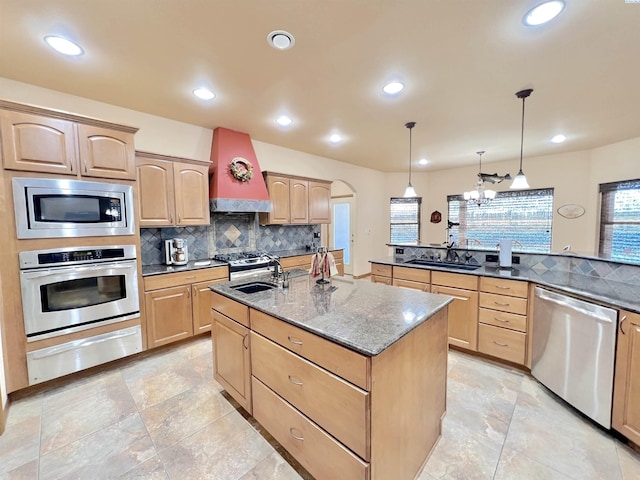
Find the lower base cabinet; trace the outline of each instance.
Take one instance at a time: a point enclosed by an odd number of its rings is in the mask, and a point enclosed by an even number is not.
[[[620,311],[617,351],[614,385],[612,420],[612,427],[637,445],[640,445],[640,315],[624,311]]]
[[[365,356],[276,318],[214,293],[213,330],[215,379],[303,466],[317,479],[365,480],[414,479],[424,465],[441,432],[441,421],[446,409],[445,400],[447,360],[447,309],[442,310],[375,357]]]

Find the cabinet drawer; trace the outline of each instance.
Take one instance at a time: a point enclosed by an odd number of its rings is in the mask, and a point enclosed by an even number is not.
[[[523,281],[518,281],[487,277],[480,277],[480,290],[484,292],[494,293],[498,294],[524,298],[528,298],[528,283]]]
[[[282,399],[260,381],[253,376],[252,380],[253,400],[254,405],[253,412],[254,418],[311,474],[314,478],[323,479],[369,479],[369,466],[346,448],[326,433],[319,427]]]
[[[393,266],[393,276],[394,280],[396,279],[407,280],[426,283],[431,283],[431,271],[417,268]]]
[[[368,417],[369,407],[369,397],[366,392],[293,353],[257,334],[251,332],[251,369],[254,376],[295,407],[364,459],[369,459],[367,442],[369,427]]]
[[[430,292],[430,284],[426,283],[419,282],[401,279],[396,279],[394,278],[392,283],[394,287],[395,286],[409,288],[418,290],[426,292]]]
[[[215,292],[212,292],[212,308],[230,318],[247,327],[250,327],[249,316],[249,307],[246,306],[238,302],[228,298]]]
[[[371,390],[368,381],[368,374],[370,367],[370,359],[365,356],[317,336],[311,333],[256,310],[251,309],[251,325],[253,330],[289,350],[294,352],[365,390]]]
[[[518,331],[527,333],[527,318],[526,316],[489,309],[480,308],[479,313],[479,322]]]
[[[478,287],[478,277],[472,275],[468,275],[445,272],[437,271],[431,271],[431,281],[432,285],[438,285],[461,289],[477,291]]]
[[[527,315],[527,299],[524,298],[512,297],[482,292],[480,292],[479,303],[480,307],[492,309],[522,315]]]
[[[296,267],[304,269],[310,269],[312,260],[312,255],[302,255],[304,256],[285,257],[280,259],[280,262],[283,268],[283,269],[287,269]]]
[[[371,266],[371,274],[374,275],[384,276],[391,277],[392,275],[392,266],[390,265],[386,265],[382,264],[372,263]]]
[[[387,276],[373,275],[371,275],[371,282],[374,283],[379,283],[387,285],[392,285],[392,278]]]
[[[228,267],[224,266],[216,267],[180,272],[156,275],[144,277],[144,290],[147,291],[170,287],[179,285],[183,285],[225,278],[228,278]]]
[[[526,334],[519,332],[489,325],[479,324],[478,351],[493,356],[497,357],[519,364],[524,364],[525,356],[525,352]]]

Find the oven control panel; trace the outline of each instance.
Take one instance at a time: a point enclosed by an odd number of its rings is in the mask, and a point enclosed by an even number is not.
[[[88,247],[84,248],[70,248],[19,252],[20,266],[21,269],[56,266],[72,265],[108,261],[114,261],[136,258],[134,245],[125,245],[123,246],[111,246],[99,248]]]

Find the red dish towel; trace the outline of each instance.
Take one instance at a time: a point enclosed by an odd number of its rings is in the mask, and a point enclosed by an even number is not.
[[[338,272],[333,255],[329,252],[325,253],[317,253],[312,256],[312,263],[309,272],[312,277],[316,277],[324,275],[324,278],[328,278],[334,275],[338,275]]]

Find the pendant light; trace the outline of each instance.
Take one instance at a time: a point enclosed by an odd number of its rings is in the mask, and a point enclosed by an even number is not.
[[[404,198],[409,198],[416,197],[416,193],[412,185],[411,180],[411,160],[412,156],[411,152],[412,142],[412,130],[415,126],[417,122],[409,122],[405,124],[405,127],[409,129],[409,182],[404,194]]]
[[[515,94],[518,98],[522,99],[522,113],[521,136],[520,163],[520,167],[518,173],[515,177],[511,185],[510,184],[510,189],[525,189],[529,187],[526,177],[523,172],[522,166],[523,160],[523,139],[524,133],[525,99],[530,96],[534,89],[526,89],[520,91]]]
[[[484,188],[484,184],[481,173],[482,169],[481,162],[481,158],[485,151],[476,152],[479,156],[479,170],[477,182],[475,190],[464,192],[463,197],[468,203],[475,204],[479,207],[488,203],[496,197],[496,191]]]

